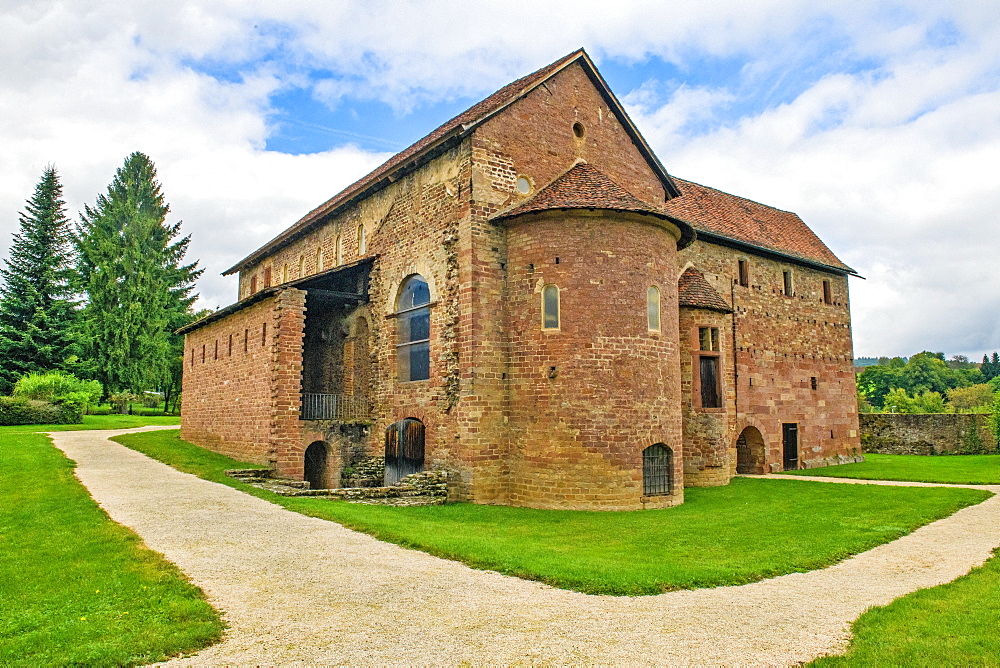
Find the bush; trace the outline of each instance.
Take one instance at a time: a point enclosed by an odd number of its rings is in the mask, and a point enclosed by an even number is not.
[[[161,409],[155,409],[146,408],[140,409],[136,413],[140,416],[150,417],[151,416],[164,416],[165,412]]]
[[[75,406],[68,404],[59,404],[20,397],[0,397],[0,426],[42,424],[79,424],[83,422],[82,412]]]
[[[45,373],[32,373],[22,377],[15,385],[12,396],[58,404],[64,404],[72,407],[81,414],[90,405],[96,403],[104,390],[99,382],[92,380],[88,381],[79,379],[71,374],[58,371],[50,371]]]

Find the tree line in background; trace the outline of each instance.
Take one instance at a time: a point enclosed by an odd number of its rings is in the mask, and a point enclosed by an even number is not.
[[[9,394],[23,377],[35,377],[27,386],[64,386],[52,378],[39,380],[39,376],[63,375],[100,383],[101,398],[127,404],[152,391],[163,397],[164,409],[177,408],[180,392],[183,338],[173,332],[201,315],[192,312],[194,283],[204,270],[183,261],[191,238],[180,234],[180,223],[166,223],[169,207],[162,193],[153,161],[138,151],[130,155],[93,206],[86,205],[78,223],[72,226],[67,216],[59,177],[54,166],[47,167],[19,218],[20,230],[14,235],[6,265],[0,272],[0,393]]]
[[[957,355],[946,361],[944,354],[925,351],[908,358],[879,358],[877,364],[866,366],[857,378],[860,412],[913,413],[979,412],[1000,412],[1000,356],[996,351],[990,356],[984,355],[982,363],[977,365],[964,356]]]

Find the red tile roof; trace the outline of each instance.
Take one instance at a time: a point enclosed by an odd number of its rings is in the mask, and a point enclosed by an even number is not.
[[[258,260],[287,243],[338,208],[381,188],[394,178],[393,173],[419,164],[437,155],[436,149],[448,146],[449,140],[461,138],[480,124],[525,95],[553,75],[574,62],[579,61],[607,102],[611,110],[618,115],[623,125],[664,185],[666,192],[674,196],[678,192],[670,177],[639,133],[582,48],[550,64],[509,84],[445,123],[417,142],[392,157],[380,166],[307,214],[279,235],[222,274],[229,275]]]
[[[675,177],[674,180],[683,194],[665,203],[662,208],[671,215],[691,224],[697,232],[722,237],[851,273],[855,271],[839,260],[803,221],[798,215]],[[705,239],[707,235],[700,233],[700,238]]]
[[[579,162],[529,199],[513,209],[494,216],[495,219],[514,216],[526,213],[555,209],[596,208],[662,214],[656,207],[638,199],[599,170],[586,162]]]
[[[492,220],[496,221],[526,214],[559,209],[598,209],[633,212],[667,218],[659,208],[645,202],[634,196],[598,169],[587,163],[581,161],[530,198],[512,209],[495,215]],[[686,246],[693,237],[690,227],[682,224],[680,247]]]
[[[702,273],[693,267],[690,267],[683,272],[678,282],[678,300],[679,306],[717,311],[732,314],[733,310],[728,304],[707,281]]]

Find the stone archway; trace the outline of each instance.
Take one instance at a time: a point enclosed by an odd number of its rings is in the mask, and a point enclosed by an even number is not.
[[[315,441],[306,448],[304,455],[304,480],[308,481],[311,489],[325,489],[329,488],[328,481],[328,458],[329,450],[327,444],[323,441]]]
[[[736,445],[737,462],[736,469],[737,474],[763,474],[765,470],[765,444],[761,432],[755,427],[749,426],[744,428],[737,440]]]

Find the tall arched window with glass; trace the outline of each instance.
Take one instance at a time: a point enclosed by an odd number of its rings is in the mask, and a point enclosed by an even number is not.
[[[412,275],[404,281],[400,288],[396,311],[397,321],[397,342],[396,346],[398,375],[399,381],[413,381],[429,379],[429,362],[430,298],[429,287],[425,279],[419,275]]]
[[[648,330],[652,332],[659,332],[661,328],[660,321],[660,293],[657,287],[652,286],[647,289],[647,312]]]
[[[555,285],[546,285],[542,291],[542,329],[560,329],[560,307],[559,288]]]

